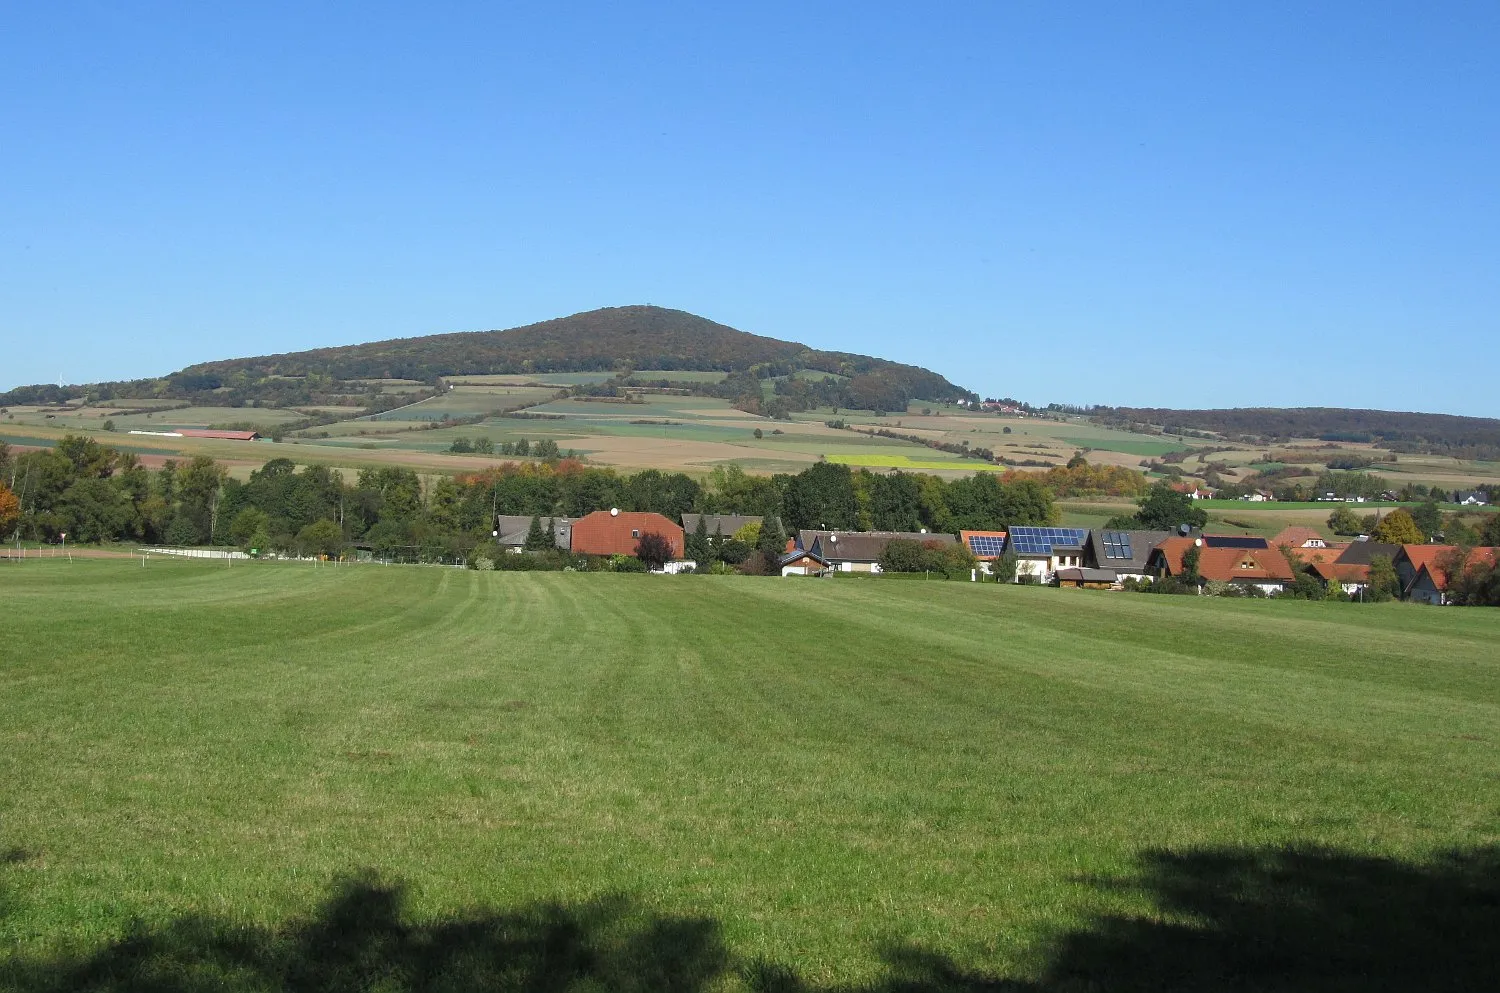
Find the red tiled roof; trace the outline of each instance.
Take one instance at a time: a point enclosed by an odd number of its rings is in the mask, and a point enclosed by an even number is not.
[[[671,546],[673,558],[682,558],[684,551],[684,533],[681,527],[660,514],[644,512],[620,512],[614,516],[608,511],[595,511],[576,521],[572,526],[571,549],[574,553],[597,555],[633,555],[640,536],[647,533],[656,533],[667,539]]]
[[[1304,548],[1296,547],[1292,549],[1293,553],[1303,564],[1310,565],[1321,563],[1331,563],[1337,560],[1347,546],[1340,544],[1322,548]]]
[[[1432,545],[1402,545],[1402,553],[1411,563],[1415,571],[1419,572],[1425,567],[1436,588],[1440,590],[1448,589],[1449,576],[1442,564],[1446,557],[1455,550],[1457,546],[1449,545]],[[1464,569],[1477,565],[1491,565],[1495,563],[1500,550],[1494,547],[1473,548],[1464,563]]]
[[[1349,563],[1339,563],[1331,561],[1313,563],[1308,567],[1311,571],[1326,582],[1361,583],[1368,581],[1369,566]]]
[[[1289,545],[1294,548],[1300,548],[1308,541],[1313,540],[1326,542],[1324,536],[1314,528],[1303,526],[1288,526],[1269,541],[1273,548],[1283,545]]]
[[[1237,579],[1253,579],[1289,582],[1294,578],[1292,568],[1283,554],[1277,549],[1214,548],[1205,546],[1200,549],[1198,572],[1203,579],[1211,581],[1231,581]],[[1183,572],[1182,558],[1188,548],[1193,547],[1195,539],[1190,537],[1172,537],[1157,547],[1165,560],[1169,575],[1178,576]]]

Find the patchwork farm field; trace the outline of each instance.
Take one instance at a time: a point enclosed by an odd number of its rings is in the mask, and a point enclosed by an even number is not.
[[[481,573],[448,569],[44,560],[0,564],[5,620],[0,650],[0,989],[221,989],[1138,990],[1493,990],[1500,894],[1500,611],[1184,598],[913,581]]]

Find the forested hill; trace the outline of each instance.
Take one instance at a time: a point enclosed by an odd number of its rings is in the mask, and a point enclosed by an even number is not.
[[[1097,422],[1127,428],[1159,426],[1174,434],[1184,430],[1212,432],[1229,440],[1258,444],[1270,444],[1294,438],[1315,438],[1333,442],[1372,442],[1393,451],[1445,454],[1461,458],[1495,459],[1500,456],[1500,419],[1430,413],[1338,408],[1245,408],[1197,410],[1156,408],[1095,408],[1089,412]]]
[[[600,309],[508,330],[450,333],[197,364],[159,380],[127,384],[93,384],[106,390],[83,387],[25,387],[0,396],[0,403],[54,402],[83,394],[125,396],[121,389],[152,383],[156,395],[195,397],[213,402],[208,393],[245,400],[265,391],[285,392],[287,379],[313,377],[342,382],[379,379],[404,379],[432,382],[445,375],[654,370],[720,371],[769,378],[807,369],[859,380],[857,391],[877,396],[895,410],[907,400],[953,400],[977,396],[927,369],[857,354],[816,350],[803,344],[747,333],[683,311],[648,305]]]
[[[290,353],[210,362],[188,367],[182,373],[230,377],[245,373],[255,377],[321,374],[344,380],[388,378],[427,380],[442,375],[612,371],[628,368],[732,371],[763,363],[790,361],[809,350],[806,345],[753,335],[682,311],[648,306],[631,306],[596,310],[507,330],[439,334]]]

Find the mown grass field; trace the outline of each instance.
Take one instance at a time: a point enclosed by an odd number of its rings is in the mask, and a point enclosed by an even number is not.
[[[448,569],[46,560],[0,564],[0,738],[0,988],[33,989],[1175,989],[1491,989],[1500,907],[1500,611],[1204,600],[953,583],[461,572]]]

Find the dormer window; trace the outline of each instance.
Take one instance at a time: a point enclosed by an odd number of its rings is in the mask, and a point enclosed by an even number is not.
[[[640,531],[637,529],[632,529],[631,534],[631,538],[639,539],[640,535]]]

